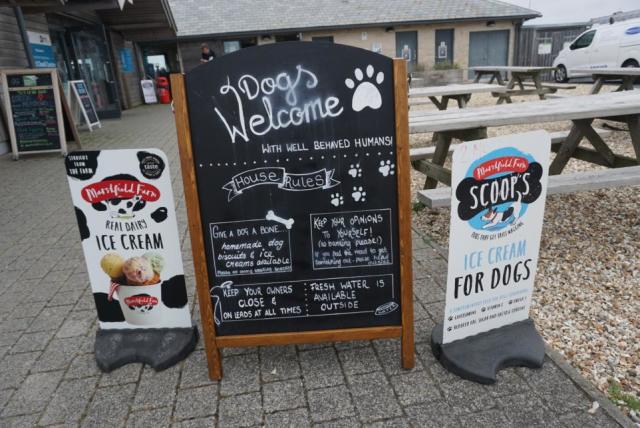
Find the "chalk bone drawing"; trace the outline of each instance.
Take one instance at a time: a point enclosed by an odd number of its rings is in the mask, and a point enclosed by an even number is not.
[[[350,90],[355,88],[352,99],[352,109],[357,112],[359,112],[368,107],[375,110],[380,108],[382,105],[382,98],[379,90],[372,81],[364,80],[365,76],[360,68],[356,68],[354,71],[355,81],[350,78],[345,79],[345,84]],[[374,73],[374,69],[372,65],[368,65],[366,68],[366,75],[367,79],[373,79]],[[380,85],[384,80],[384,73],[380,71],[375,75],[375,84]]]
[[[291,219],[285,219],[280,217],[275,214],[273,210],[269,210],[266,215],[266,220],[270,221],[274,221],[279,223],[283,225],[288,229],[291,229],[294,222],[294,219],[290,218]]]

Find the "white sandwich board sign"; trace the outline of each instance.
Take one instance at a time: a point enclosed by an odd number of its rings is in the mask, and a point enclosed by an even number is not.
[[[550,136],[544,131],[528,133],[463,143],[454,151],[452,167],[452,194],[449,257],[443,339],[445,344],[523,320],[528,318],[538,259],[546,196],[550,147]]]

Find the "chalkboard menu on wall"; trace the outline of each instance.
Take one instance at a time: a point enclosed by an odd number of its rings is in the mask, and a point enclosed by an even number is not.
[[[291,42],[241,50],[194,69],[184,77],[192,151],[181,157],[192,157],[204,254],[208,274],[205,285],[218,344],[227,336],[260,335],[378,327],[402,327],[403,317],[411,312],[410,254],[410,234],[399,218],[408,219],[408,199],[406,212],[399,214],[399,176],[409,173],[407,165],[399,163],[394,75],[395,64],[393,59],[364,50],[335,44]],[[182,100],[176,100],[176,116],[180,133]],[[402,260],[409,258],[409,278],[401,270]],[[403,305],[402,293],[409,290],[408,304]],[[180,92],[182,76],[173,76]],[[406,111],[406,82],[402,94]]]
[[[66,153],[66,143],[64,135],[63,122],[56,70],[9,70],[2,73],[2,82],[4,103],[8,118],[9,132],[11,139],[13,154],[16,159],[20,153],[37,153],[59,151]]]
[[[83,114],[86,123],[90,131],[92,131],[93,126],[101,127],[101,125],[92,100],[84,80],[69,81]]]

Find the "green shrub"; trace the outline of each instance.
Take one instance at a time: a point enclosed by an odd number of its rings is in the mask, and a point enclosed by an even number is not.
[[[448,61],[442,61],[444,62],[435,63],[433,67],[434,70],[443,70],[460,69],[459,64],[458,64],[454,62],[452,63]]]
[[[619,383],[613,380],[610,380],[608,391],[609,397],[615,402],[620,404],[622,403],[631,410],[640,411],[640,401],[631,395],[623,392]]]

